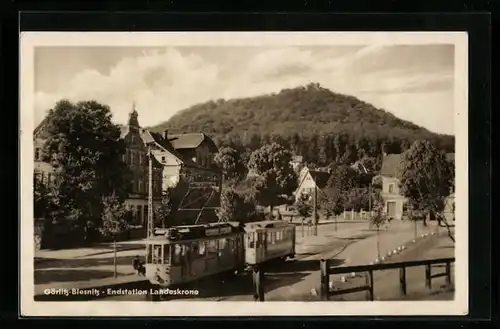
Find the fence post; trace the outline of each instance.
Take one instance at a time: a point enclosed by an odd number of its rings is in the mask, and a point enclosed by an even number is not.
[[[404,296],[405,295],[407,294],[406,279],[406,269],[407,268],[404,267],[400,268],[400,286],[401,292]]]
[[[449,286],[451,286],[451,265],[449,261],[447,262],[446,263],[446,284]]]
[[[254,301],[264,301],[264,295],[263,278],[264,274],[262,269],[259,267],[254,267],[253,270],[253,276],[254,296]]]
[[[321,300],[325,301],[329,299],[329,278],[328,267],[329,263],[328,260],[322,259],[320,261],[320,294]]]
[[[430,289],[432,288],[431,277],[431,265],[427,263],[425,271],[426,283],[427,288]]]
[[[370,286],[369,287],[367,294],[367,298],[369,301],[373,301],[374,299],[374,284],[373,275],[373,271],[370,270],[365,277],[366,285]]]

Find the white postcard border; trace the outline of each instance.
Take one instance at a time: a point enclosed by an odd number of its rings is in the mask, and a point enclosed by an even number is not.
[[[468,37],[466,32],[152,32],[23,32],[20,41],[20,161],[21,223],[20,276],[21,315],[26,316],[247,316],[286,316],[365,315],[462,315],[468,314]],[[377,45],[382,44],[424,45],[429,44],[455,44],[455,138],[456,192],[455,297],[454,301],[336,302],[232,302],[230,307],[226,307],[224,302],[206,302],[184,301],[164,303],[91,301],[85,302],[34,302],[33,177],[34,83],[34,53],[36,47],[45,46],[135,46],[139,47],[156,46],[261,46]]]

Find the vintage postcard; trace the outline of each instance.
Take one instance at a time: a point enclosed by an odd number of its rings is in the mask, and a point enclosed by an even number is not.
[[[462,315],[468,313],[468,113],[468,36],[461,32],[223,32],[116,33],[32,32],[20,34],[21,96],[20,102],[21,174],[21,314],[25,316],[293,316],[338,315]]]

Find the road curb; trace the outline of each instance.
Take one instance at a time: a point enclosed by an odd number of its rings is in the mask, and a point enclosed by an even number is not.
[[[368,263],[371,265],[382,263],[388,260],[393,256],[400,254],[402,252],[407,249],[407,243],[398,246],[392,250],[388,251],[385,256],[381,256],[380,258],[375,258],[372,262]],[[416,243],[429,236],[430,235],[432,236],[437,235],[433,232],[431,233],[425,233],[420,235],[417,239],[413,239],[410,243]],[[350,275],[345,275],[340,277],[341,282],[344,283],[349,279],[347,278],[352,278],[356,277],[356,273],[350,273]]]

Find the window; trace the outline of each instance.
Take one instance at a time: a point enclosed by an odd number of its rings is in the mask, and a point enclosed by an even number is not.
[[[155,264],[161,264],[162,256],[162,245],[154,245],[153,247],[152,262],[150,263]]]
[[[164,156],[161,157],[161,162],[164,163],[166,162],[166,157]]]
[[[182,249],[182,245],[180,244],[174,244],[173,247],[172,264],[174,264],[179,265],[181,261]]]
[[[394,193],[394,184],[389,184],[388,188],[388,192],[390,193]]]
[[[224,238],[223,238],[219,240],[218,247],[219,250],[224,250],[226,248],[227,244],[227,240]]]
[[[250,248],[255,248],[255,232],[249,232],[247,235],[247,244],[249,247]]]
[[[149,211],[148,205],[144,205],[144,220],[142,224],[144,225],[144,223],[147,223],[148,215],[148,209]]]
[[[40,160],[40,150],[41,149],[37,148],[35,150],[35,160]]]
[[[163,245],[163,264],[169,264],[170,262],[170,246],[168,245]]]
[[[142,223],[144,222],[144,218],[142,212],[142,207],[143,206],[139,205],[137,207],[137,223]]]
[[[206,246],[207,256],[210,257],[215,257],[217,254],[217,240],[208,240]]]
[[[203,240],[202,242],[199,242],[198,255],[198,256],[203,257],[207,256],[206,255],[206,244]]]
[[[142,179],[139,179],[138,182],[138,191],[139,193],[143,193],[144,192],[143,189],[143,183]]]

